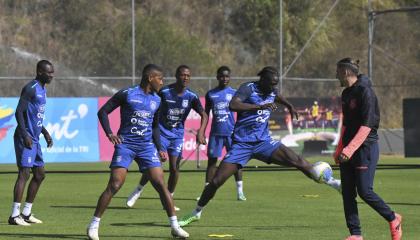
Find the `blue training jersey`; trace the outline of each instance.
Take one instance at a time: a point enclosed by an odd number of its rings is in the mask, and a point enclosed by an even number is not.
[[[120,127],[117,134],[123,139],[123,143],[137,146],[140,143],[152,142],[152,125],[155,113],[159,108],[161,100],[159,96],[155,93],[146,94],[140,86],[136,86],[121,90],[121,91],[115,95],[121,100],[120,110],[121,120]]]
[[[236,90],[230,87],[225,87],[223,90],[217,87],[207,92],[206,97],[206,108],[211,109],[213,114],[213,118],[211,128],[210,135],[221,136],[229,136],[232,134],[235,122],[234,113],[229,110],[229,104],[232,98],[235,94]]]
[[[18,125],[15,132],[20,136],[24,136],[27,132],[34,142],[38,142],[41,131],[43,126],[43,122],[45,114],[46,98],[46,89],[38,80],[34,79],[27,84],[23,87],[18,106],[23,102],[23,104],[27,105],[26,110],[23,114],[23,120],[25,128],[20,130]],[[26,133],[21,132],[26,130]]]
[[[159,123],[161,135],[167,138],[183,138],[184,134],[184,123],[189,113],[193,108],[198,114],[204,110],[197,94],[187,88],[180,96],[175,89],[175,84],[170,85],[166,86],[160,91],[160,95],[162,102],[160,109],[159,116]]]
[[[246,111],[238,112],[238,115],[234,130],[233,140],[236,142],[254,142],[263,141],[271,139],[269,134],[268,123],[271,113],[271,109],[262,110]],[[258,89],[259,82],[247,82],[249,83],[242,84],[234,96],[239,98],[242,102],[251,104],[262,105],[269,103],[273,103],[276,97],[275,90],[269,94],[264,94]]]

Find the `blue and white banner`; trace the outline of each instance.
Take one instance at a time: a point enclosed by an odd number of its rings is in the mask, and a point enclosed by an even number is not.
[[[47,98],[45,119],[43,124],[53,138],[54,145],[51,149],[46,148],[46,144],[42,135],[40,137],[40,141],[45,162],[90,162],[99,161],[98,127],[96,114],[98,109],[98,103],[97,98]],[[14,115],[19,98],[0,98],[0,163],[16,163],[13,140],[13,135],[17,124]]]

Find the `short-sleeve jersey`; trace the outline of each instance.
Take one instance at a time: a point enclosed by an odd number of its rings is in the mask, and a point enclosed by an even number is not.
[[[204,111],[204,110],[197,94],[187,88],[184,92],[180,95],[176,92],[174,83],[170,85],[166,86],[160,91],[160,95],[162,103],[160,108],[159,117],[159,125],[162,136],[169,138],[183,138],[184,134],[184,124],[187,117],[191,110],[194,109],[198,113]]]
[[[230,87],[226,87],[222,89],[218,87],[207,92],[206,97],[206,106],[210,108],[213,114],[213,118],[211,128],[210,135],[219,136],[231,136],[234,127],[235,121],[234,117],[234,113],[230,111],[229,106],[230,101],[236,92],[236,90]]]
[[[256,142],[270,140],[271,138],[269,134],[268,123],[271,113],[271,109],[262,110],[246,111],[238,112],[237,119],[234,130],[233,139],[236,142]],[[244,103],[262,105],[269,103],[273,103],[276,97],[276,92],[274,91],[268,94],[261,92],[258,86],[260,84],[257,82],[250,82],[241,85],[234,97],[238,97]]]
[[[154,116],[160,105],[161,100],[159,96],[155,93],[146,94],[140,86],[136,86],[121,90],[118,94],[120,94],[121,101],[120,110],[121,120],[120,127],[117,134],[123,138],[123,143],[136,146],[140,143],[148,143],[152,142],[152,125]]]
[[[343,90],[341,99],[342,101],[343,120],[343,124],[345,127],[345,131],[343,137],[343,145],[346,146],[355,136],[361,126],[366,126],[372,129],[371,130],[365,141],[367,143],[372,142],[376,142],[378,138],[377,130],[379,126],[380,116],[379,108],[377,98],[372,88],[369,79],[363,75],[359,75],[357,81],[350,87]]]
[[[45,114],[46,98],[46,88],[42,86],[38,80],[34,79],[24,86],[22,90],[21,98],[25,98],[27,100],[28,104],[26,112],[24,112],[24,118],[26,130],[27,132],[34,142],[39,142],[39,136],[41,132],[43,126],[43,122]],[[16,132],[20,137],[20,131],[16,127]]]

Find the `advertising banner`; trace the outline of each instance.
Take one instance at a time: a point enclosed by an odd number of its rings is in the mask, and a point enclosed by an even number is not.
[[[97,111],[97,98],[48,98],[47,100],[45,116],[43,124],[53,138],[54,144],[52,148],[47,148],[42,133],[40,137],[40,141],[45,162],[91,162],[99,160],[99,151],[98,136],[97,119],[96,115]],[[19,98],[0,98],[0,150],[0,163],[15,163],[15,156],[13,140],[13,135],[17,124],[15,120],[14,114]]]

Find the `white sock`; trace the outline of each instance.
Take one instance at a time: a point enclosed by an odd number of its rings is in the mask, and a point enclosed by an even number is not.
[[[100,218],[93,216],[90,225],[89,223],[89,228],[99,228],[99,225],[101,218]]]
[[[236,181],[237,193],[239,194],[243,194],[243,182],[242,180],[240,181]]]
[[[169,220],[170,222],[171,228],[178,228],[180,227],[177,219],[177,216],[171,216],[170,218],[169,216]]]
[[[209,182],[207,182],[206,181],[205,186],[209,185]]]
[[[172,193],[170,193],[173,199],[174,193],[173,191]]]
[[[31,214],[32,203],[25,202],[24,209],[23,207],[22,213],[23,215],[28,216]]]
[[[12,212],[11,217],[15,217],[20,215],[20,209],[21,203],[14,202],[12,206]]]
[[[199,217],[201,216],[202,210],[204,207],[197,205],[195,209],[193,210],[192,214]]]

